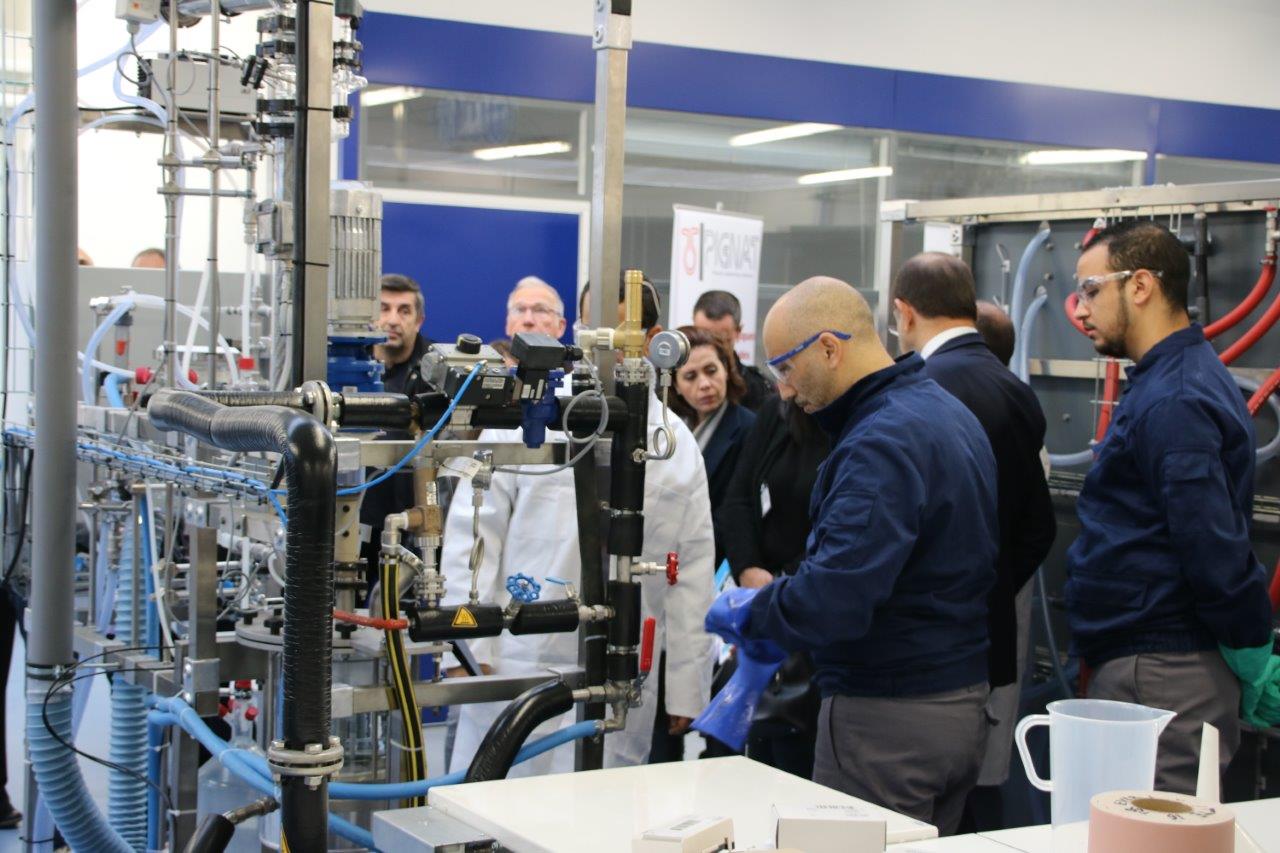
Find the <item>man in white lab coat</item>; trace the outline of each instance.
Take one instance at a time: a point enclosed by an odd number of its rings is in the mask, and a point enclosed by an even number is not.
[[[678,417],[667,418],[675,434],[676,450],[671,460],[649,462],[646,473],[643,561],[664,562],[668,550],[680,555],[680,581],[670,588],[661,574],[642,577],[642,616],[657,618],[656,650],[666,649],[665,704],[667,713],[684,724],[699,714],[708,702],[712,660],[712,639],[703,629],[703,619],[713,597],[714,546],[705,468],[695,439]],[[484,557],[477,572],[480,601],[507,604],[506,579],[521,572],[541,583],[543,601],[565,595],[564,588],[547,581],[550,576],[581,586],[574,481],[571,469],[544,476],[503,472],[494,474],[480,513],[480,532],[484,540]],[[578,664],[578,634],[504,635],[471,642],[471,649],[485,670],[504,675],[530,674]],[[441,560],[446,582],[445,604],[457,604],[469,601],[473,513],[470,482],[463,478],[447,519]],[[656,671],[644,684],[642,706],[629,711],[625,731],[605,735],[605,766],[635,765],[647,761],[653,732],[658,680]],[[461,705],[450,770],[467,767],[491,724],[506,703]],[[510,776],[572,771],[574,750],[566,745],[513,768]],[[659,331],[657,301],[651,287],[645,289],[644,323],[651,337]],[[538,728],[531,740],[573,723],[573,711]],[[486,430],[480,440],[519,441],[520,430]],[[663,422],[660,403],[651,392],[649,414],[649,434]],[[548,440],[563,440],[562,433],[548,432]]]

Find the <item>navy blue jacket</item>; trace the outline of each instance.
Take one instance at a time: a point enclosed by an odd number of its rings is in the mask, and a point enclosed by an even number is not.
[[[972,685],[987,680],[987,595],[994,582],[997,549],[996,470],[993,453],[978,421],[960,402],[923,374],[920,356],[911,354],[863,379],[815,416],[836,442],[819,471],[810,506],[813,523],[805,558],[794,575],[764,586],[752,602],[746,636],[770,639],[790,651],[809,650],[815,667],[815,678],[824,695],[891,696],[927,695]]]
[[[756,418],[754,412],[740,405],[728,403],[719,423],[702,452],[707,475],[709,496],[714,517],[726,498],[745,438]],[[714,523],[715,545],[715,566],[719,566],[725,555],[724,536],[717,519]]]
[[[1123,655],[1213,649],[1218,643],[1235,648],[1259,646],[1269,641],[1271,612],[1264,569],[1254,555],[1249,541],[1256,445],[1252,423],[1240,391],[1196,324],[1165,337],[1128,371],[1128,386],[1084,483],[1076,506],[1082,530],[1068,552],[1066,596],[1074,650],[1093,666]]]
[[[989,598],[990,682],[993,687],[1011,683],[1017,679],[1017,621],[1015,600],[1019,591],[1034,574],[1049,551],[1056,535],[1056,519],[1040,456],[1047,425],[1034,391],[999,361],[976,332],[947,341],[926,360],[925,373],[964,404],[976,416],[990,442],[997,464],[1000,547],[996,567],[996,583]]]

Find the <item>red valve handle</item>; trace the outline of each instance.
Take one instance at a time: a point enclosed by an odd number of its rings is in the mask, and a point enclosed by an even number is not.
[[[639,668],[641,673],[649,673],[652,669],[656,630],[656,618],[649,617],[644,620],[642,628],[641,646]]]
[[[678,579],[679,561],[677,552],[668,552],[666,563],[666,576],[668,585],[675,585]]]

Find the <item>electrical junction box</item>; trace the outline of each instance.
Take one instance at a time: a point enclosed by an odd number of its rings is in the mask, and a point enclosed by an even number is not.
[[[174,93],[178,109],[184,113],[207,116],[209,103],[209,72],[207,58],[179,54],[174,65]],[[219,111],[224,120],[235,119],[247,119],[257,114],[257,97],[255,91],[240,84],[240,64],[224,62],[219,65]],[[148,61],[151,76],[143,78],[138,88],[139,95],[166,104],[165,90],[167,86],[170,60],[167,55],[163,54]]]
[[[161,0],[117,0],[116,5],[115,17],[128,22],[140,24],[150,23],[158,20],[161,12]]]
[[[731,818],[687,816],[667,825],[648,830],[632,841],[632,853],[715,853],[734,849],[733,824]]]
[[[778,847],[796,848],[809,853],[882,853],[886,845],[886,820],[873,816],[871,812],[856,805],[831,805],[799,806],[791,805],[775,805],[773,809],[776,822],[776,843]]]

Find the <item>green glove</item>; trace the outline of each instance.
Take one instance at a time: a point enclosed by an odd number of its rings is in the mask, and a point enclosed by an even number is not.
[[[1241,682],[1241,717],[1252,725],[1266,727],[1280,724],[1280,656],[1272,654],[1272,643],[1252,648],[1234,649],[1219,645],[1221,655]]]

